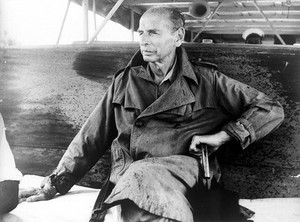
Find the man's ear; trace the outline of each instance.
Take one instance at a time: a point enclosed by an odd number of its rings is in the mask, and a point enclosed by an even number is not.
[[[175,34],[177,34],[175,43],[176,47],[177,47],[181,46],[184,40],[185,34],[185,29],[183,27],[179,28],[176,32],[178,32]]]

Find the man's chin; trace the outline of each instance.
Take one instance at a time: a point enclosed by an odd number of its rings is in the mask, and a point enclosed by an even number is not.
[[[146,62],[155,62],[156,60],[153,56],[149,56],[143,55],[143,60]]]

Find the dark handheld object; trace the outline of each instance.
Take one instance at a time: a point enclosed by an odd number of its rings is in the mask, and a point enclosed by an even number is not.
[[[210,177],[209,160],[208,155],[209,157],[207,145],[206,144],[202,144],[200,147],[201,152],[202,156],[202,166],[204,174],[204,178],[207,179],[211,178]]]
[[[211,176],[210,173],[209,160],[208,145],[204,144],[200,144],[200,145],[196,147],[199,149],[195,150],[191,150],[191,154],[200,161],[199,162],[200,165],[203,178],[203,181],[205,188],[206,186],[209,191],[210,187],[211,179],[210,181]]]
[[[210,189],[210,173],[209,162],[208,145],[204,144],[201,144],[200,149],[201,153],[202,161],[200,161],[201,166],[203,171],[204,183],[208,190]]]

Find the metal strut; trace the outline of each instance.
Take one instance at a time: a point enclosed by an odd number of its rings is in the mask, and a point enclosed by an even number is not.
[[[203,31],[204,30],[206,26],[212,18],[217,12],[218,10],[221,6],[223,2],[219,2],[217,6],[213,11],[211,15],[205,22],[203,26],[199,31],[195,37],[193,38],[192,42],[194,42]]]
[[[61,26],[58,38],[56,44],[57,45],[58,45],[60,40],[61,36],[64,26],[65,22],[68,12],[70,5],[71,0],[68,0],[67,6],[65,12],[63,20]]]
[[[256,0],[253,0],[253,3],[256,8],[261,14],[269,24],[271,28],[277,37],[283,45],[286,45],[284,41],[276,30],[273,26],[272,24],[264,13],[260,8],[257,3]]]
[[[94,40],[96,37],[104,27],[106,24],[111,18],[117,10],[120,7],[124,0],[118,0],[118,1],[110,11],[102,22],[99,26],[95,33],[92,36],[87,43],[87,44],[91,44]]]

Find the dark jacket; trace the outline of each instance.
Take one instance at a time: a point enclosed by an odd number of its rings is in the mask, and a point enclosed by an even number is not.
[[[189,155],[188,149],[193,135],[201,135],[212,134],[224,130],[240,143],[241,147],[245,148],[257,140],[265,136],[280,125],[284,116],[282,107],[279,103],[270,99],[264,94],[249,86],[230,78],[211,67],[191,64],[184,49],[178,47],[177,54],[178,63],[176,69],[177,77],[164,94],[157,98],[155,85],[146,68],[147,64],[143,61],[140,51],[136,53],[126,68],[117,73],[109,89],[74,139],[71,143],[53,174],[56,174],[55,185],[59,192],[64,194],[94,165],[107,149],[111,149],[112,157],[112,166],[110,181],[116,184],[131,162],[150,157],[164,157],[172,155]]]

